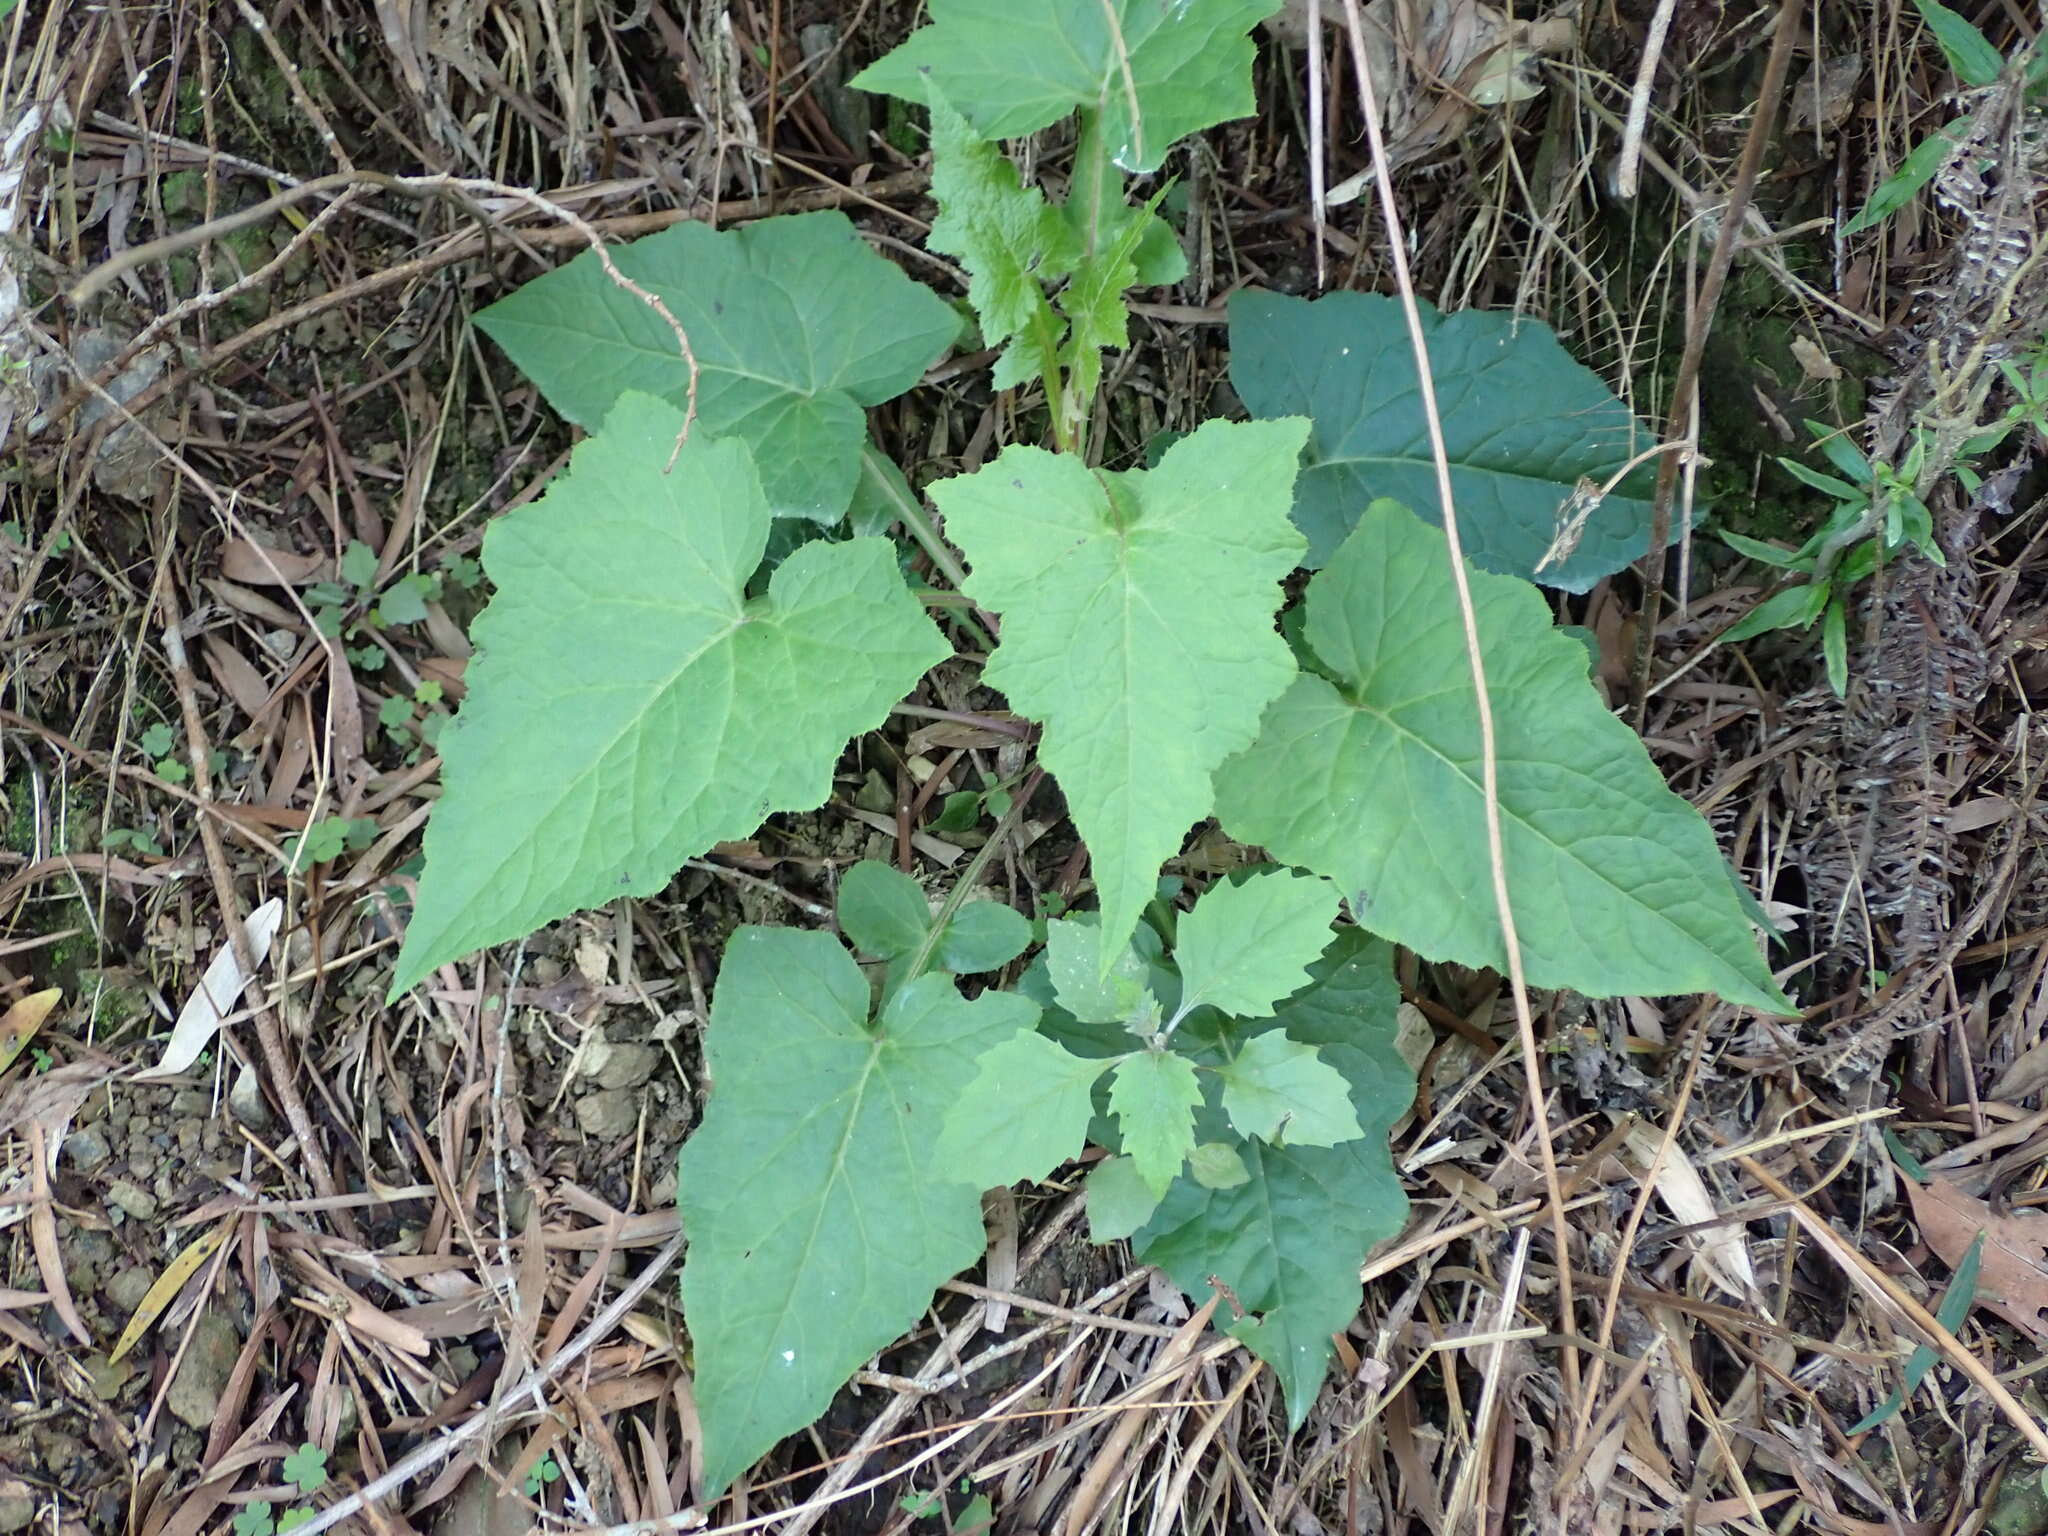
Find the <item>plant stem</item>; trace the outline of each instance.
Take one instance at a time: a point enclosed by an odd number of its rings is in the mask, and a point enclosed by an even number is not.
[[[1037,769],[1015,796],[1010,807],[986,842],[976,852],[934,916],[923,941],[910,958],[902,977],[902,984],[907,984],[925,971],[947,926],[971,893],[981,873],[1008,834],[1021,822],[1026,808],[1045,776],[1043,769]]]
[[[906,496],[897,482],[881,471],[887,462],[873,443],[863,445],[862,474],[871,476],[891,504],[898,518],[931,559],[934,566],[956,590],[963,591],[967,578],[964,568],[951,550],[944,542],[926,511],[914,495]]]
[[[1103,245],[1105,231],[1125,206],[1122,174],[1110,158],[1101,129],[1101,113],[1084,109],[1079,114],[1079,133],[1066,201],[1070,221],[1082,237],[1082,265],[1093,259]]]

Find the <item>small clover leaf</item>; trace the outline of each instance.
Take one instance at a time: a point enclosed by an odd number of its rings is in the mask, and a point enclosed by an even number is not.
[[[310,1495],[326,1485],[328,1479],[327,1462],[329,1453],[314,1444],[302,1443],[297,1449],[285,1457],[282,1468],[285,1478],[297,1486],[302,1494]]]
[[[237,1536],[272,1536],[275,1530],[274,1507],[269,1500],[255,1500],[244,1506],[233,1518],[232,1527]]]

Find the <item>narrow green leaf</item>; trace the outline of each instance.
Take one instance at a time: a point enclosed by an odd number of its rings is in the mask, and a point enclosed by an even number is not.
[[[1721,636],[1724,643],[1734,643],[1780,629],[1806,629],[1820,615],[1826,603],[1830,589],[1829,584],[1808,582],[1776,593],[1759,604]]]
[[[975,474],[941,482],[930,489],[972,568],[967,589],[978,603],[1003,612],[1003,638],[983,674],[1019,711],[1045,724],[1040,759],[1056,775],[1090,853],[1101,902],[1104,965],[1120,950],[1152,895],[1159,866],[1178,850],[1190,826],[1211,811],[1215,767],[1255,735],[1260,713],[1295,674],[1292,656],[1273,626],[1281,579],[1297,564],[1303,544],[1286,516],[1306,422],[1216,422],[1173,444],[1155,471],[1095,472],[1073,458],[1015,445]]]
[[[852,80],[855,87],[927,104],[936,90],[966,113],[983,139],[1026,137],[1083,107],[1099,113],[1110,159],[1129,172],[1155,171],[1175,140],[1255,111],[1251,77],[1254,48],[1248,32],[1279,7],[1279,0],[1076,0],[1036,0],[1022,6],[1002,0],[931,0],[930,23]]]
[[[1903,207],[1939,173],[1962,138],[1968,122],[1966,118],[1936,131],[1909,152],[1896,170],[1875,188],[1864,206],[1841,230],[1843,237],[1854,235],[1879,224]]]
[[[1159,1204],[1159,1197],[1149,1188],[1131,1156],[1115,1156],[1098,1163],[1086,1180],[1086,1203],[1092,1241],[1104,1243],[1129,1237],[1148,1221]]]
[[[1179,921],[1174,957],[1183,982],[1178,1014],[1206,1005],[1243,1018],[1271,1016],[1276,1003],[1308,983],[1307,969],[1326,949],[1339,904],[1338,892],[1324,879],[1294,871],[1269,870],[1211,887]]]
[[[1951,1334],[1957,1333],[1967,1318],[1975,1299],[1984,1235],[1980,1231],[1959,1263],[1936,1311],[1936,1320]],[[1901,1384],[1893,1390],[1883,1402],[1847,1431],[1849,1435],[1858,1435],[1878,1426],[1901,1411],[1908,1396],[1917,1389],[1939,1357],[1932,1345],[1920,1344],[1911,1351],[1903,1371]]]
[[[861,953],[890,960],[915,951],[928,933],[932,915],[927,898],[915,880],[877,860],[861,860],[841,877],[836,913],[841,930]]]
[[[1807,417],[1804,422],[1821,452],[1858,488],[1866,488],[1872,483],[1873,471],[1869,459],[1853,442],[1846,432]]]
[[[868,248],[845,215],[831,211],[769,219],[725,232],[691,220],[609,251],[619,272],[660,297],[689,337],[699,365],[698,430],[711,435],[739,435],[753,448],[772,512],[831,523],[843,516],[855,490],[866,429],[864,410],[904,392],[954,342],[961,322],[948,304]],[[586,429],[599,426],[624,391],[638,389],[682,404],[689,377],[673,329],[641,299],[616,285],[587,251],[476,315],[476,322],[540,388],[558,412]]]
[[[1340,1071],[1322,1061],[1315,1047],[1290,1040],[1285,1034],[1275,1031],[1256,1036],[1222,1071],[1222,1102],[1234,1128],[1242,1135],[1282,1145],[1331,1146],[1363,1135],[1350,1101],[1348,1083]]]
[[[902,517],[904,507],[917,508],[916,497],[899,467],[870,446],[861,453],[861,469],[848,509],[848,527],[855,537],[884,536]]]
[[[1106,974],[1100,966],[1101,938],[1099,926],[1070,919],[1054,919],[1047,924],[1046,964],[1059,1006],[1081,1023],[1124,1025],[1137,1018],[1150,996],[1145,962],[1127,945],[1119,951]]]
[[[1250,1026],[1314,1045],[1346,1077],[1363,1136],[1330,1148],[1246,1142],[1239,1148],[1250,1178],[1233,1189],[1210,1189],[1191,1178],[1178,1179],[1132,1246],[1142,1261],[1159,1265],[1193,1296],[1207,1294],[1209,1276],[1220,1277],[1251,1315],[1229,1325],[1282,1379],[1292,1422],[1298,1427],[1318,1393],[1331,1351],[1330,1336],[1348,1325],[1360,1302],[1359,1268],[1374,1244],[1400,1232],[1407,1204],[1391,1163],[1387,1132],[1414,1099],[1415,1079],[1395,1048],[1399,989],[1393,976],[1391,946],[1353,929],[1339,933],[1313,971],[1317,984],[1282,1004],[1272,1024]],[[1203,1140],[1221,1140],[1230,1133],[1221,1107],[1211,1102],[1199,1114]]]
[[[2004,58],[1983,34],[1962,15],[1936,0],[1913,0],[1958,78],[1967,86],[1981,88],[1995,83],[2003,70]]]
[[[1574,361],[1542,322],[1503,313],[1467,311],[1446,315],[1423,303],[1421,317],[1449,455],[1454,500],[1467,555],[1479,566],[1577,592],[1628,564],[1647,549],[1655,468],[1635,469],[1587,516],[1568,557],[1538,569],[1561,532],[1566,506],[1584,480],[1602,485],[1655,439],[1591,371]],[[1308,539],[1311,568],[1327,562],[1371,500],[1388,497],[1439,523],[1436,471],[1418,392],[1413,351],[1399,300],[1349,291],[1310,300],[1243,290],[1228,301],[1232,382],[1253,417],[1309,416],[1314,424],[1295,491],[1294,518]]]
[[[1026,1030],[983,1054],[975,1076],[946,1114],[936,1153],[943,1176],[964,1180],[978,1190],[1040,1179],[1082,1151],[1092,1113],[1092,1086],[1111,1065],[1105,1060],[1077,1057],[1041,1034]]]
[[[646,395],[628,394],[541,499],[498,518],[487,532],[483,556],[497,593],[473,629],[478,648],[463,708],[440,739],[445,790],[426,828],[424,874],[391,987],[394,997],[441,964],[582,909],[661,890],[686,858],[753,831],[770,812],[814,808],[828,796],[832,766],[850,737],[873,727],[950,648],[904,586],[893,545],[877,539],[806,545],[776,569],[765,598],[748,603],[742,593],[768,538],[769,513],[744,444],[698,432],[667,469],[682,413]]]
[[[1810,568],[1810,561],[1802,562],[1797,554],[1723,529],[1718,536],[1733,549],[1753,560],[1779,569],[1802,570]]]
[[[959,909],[940,938],[935,956],[939,968],[964,975],[996,970],[1024,952],[1032,942],[1031,922],[1012,908],[993,901],[971,901]]]
[[[1306,638],[1343,684],[1304,674],[1267,713],[1259,740],[1217,775],[1217,816],[1232,837],[1336,880],[1360,923],[1428,958],[1505,970],[1505,950],[1483,873],[1490,865],[1476,713],[1457,597],[1442,535],[1393,503],[1376,502],[1307,593]],[[1610,712],[1587,678],[1582,649],[1555,629],[1541,593],[1514,579],[1473,571],[1469,579],[1497,734],[1498,798],[1507,876],[1529,981],[1598,996],[1711,992],[1770,1013],[1791,1011],[1757,950],[1708,825],[1665,785],[1639,739]]]
[[[1175,1052],[1147,1050],[1128,1056],[1115,1068],[1108,1101],[1119,1122],[1124,1150],[1133,1158],[1144,1181],[1155,1195],[1164,1195],[1195,1146],[1193,1111],[1202,1103],[1202,1091],[1192,1064]]]
[[[978,1259],[986,1247],[978,1193],[940,1167],[936,1144],[944,1114],[974,1079],[977,1059],[1031,1028],[1036,1007],[1015,994],[987,993],[968,1003],[943,975],[920,976],[891,999],[874,1030],[868,1026],[868,985],[846,950],[826,934],[743,926],[726,947],[704,1044],[714,1089],[704,1120],[681,1154],[678,1201],[689,1244],[681,1290],[695,1353],[694,1393],[704,1432],[706,1492],[721,1489],[779,1439],[813,1421],[854,1371],[918,1320],[938,1285]]]
[[[1868,501],[1868,492],[1853,484],[1811,469],[1794,459],[1781,456],[1776,460],[1785,471],[1809,486],[1841,501],[1851,503]]]
[[[1823,617],[1822,633],[1824,661],[1830,685],[1838,697],[1846,696],[1848,673],[1845,606],[1841,594],[1836,592],[1828,602]]]

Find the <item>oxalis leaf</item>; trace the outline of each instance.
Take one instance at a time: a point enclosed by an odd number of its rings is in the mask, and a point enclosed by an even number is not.
[[[1333,1334],[1348,1325],[1360,1305],[1360,1267],[1374,1244],[1399,1233],[1407,1206],[1388,1151],[1388,1133],[1414,1097],[1414,1077],[1394,1048],[1399,993],[1388,945],[1351,928],[1339,934],[1311,970],[1313,985],[1280,1005],[1273,1020],[1243,1024],[1204,1014],[1187,1028],[1210,1036],[1210,1048],[1198,1059],[1224,1063],[1256,1041],[1278,1037],[1313,1049],[1345,1079],[1361,1136],[1332,1147],[1235,1141],[1248,1178],[1228,1187],[1206,1188],[1191,1172],[1175,1180],[1156,1211],[1132,1240],[1139,1258],[1160,1266],[1192,1296],[1207,1295],[1211,1275],[1223,1281],[1248,1314],[1228,1327],[1277,1371],[1297,1428],[1324,1380]],[[1202,1141],[1233,1141],[1225,1112],[1212,1096],[1196,1116]]]
[[[1112,160],[1128,172],[1155,171],[1176,139],[1253,112],[1251,27],[1280,7],[1275,0],[1037,0],[1021,5],[1005,0],[931,0],[931,22],[851,81],[858,88],[926,103],[931,85],[959,108],[985,140],[1026,136],[1083,107],[1099,111]]]
[[[1211,812],[1213,772],[1226,757],[1251,743],[1261,711],[1295,675],[1294,661],[1272,623],[1280,580],[1296,565],[1303,543],[1286,516],[1306,422],[1208,423],[1167,450],[1156,470],[1110,473],[1033,447],[1013,446],[981,470],[930,487],[970,565],[969,595],[1003,614],[1003,636],[983,675],[1022,712],[1045,724],[1040,760],[1057,776],[1090,855],[1100,897],[1103,968],[1119,953],[1155,890],[1158,868],[1177,851],[1190,825]]]
[[[1652,439],[1592,372],[1570,359],[1549,329],[1535,320],[1473,310],[1444,315],[1420,305],[1465,550],[1476,565],[1578,592],[1637,558],[1647,547],[1654,470],[1640,467],[1588,515],[1569,556],[1538,569],[1568,518],[1565,506],[1582,477],[1601,484]],[[1408,332],[1397,299],[1347,291],[1312,301],[1246,290],[1229,300],[1232,383],[1254,417],[1310,416],[1314,423],[1296,490],[1294,517],[1308,539],[1310,567],[1328,560],[1371,499],[1391,497],[1437,521],[1437,488]]]
[[[915,1323],[939,1284],[978,1260],[986,1245],[977,1189],[950,1176],[934,1154],[943,1113],[972,1080],[978,1059],[1029,1031],[1037,1008],[1017,994],[989,992],[968,1003],[942,974],[918,977],[890,1000],[873,1029],[868,1024],[868,983],[840,944],[820,933],[743,926],[725,950],[705,1044],[714,1089],[703,1123],[680,1154],[678,1201],[689,1246],[681,1287],[695,1358],[694,1392],[704,1429],[706,1488],[721,1489],[779,1439],[816,1419],[855,1369]]]
[[[1505,955],[1488,887],[1478,728],[1459,611],[1442,535],[1390,501],[1377,501],[1307,591],[1304,637],[1330,677],[1302,674],[1266,715],[1257,744],[1224,766],[1217,780],[1217,815],[1231,836],[1337,880],[1362,924],[1428,958],[1505,969]],[[1607,710],[1587,678],[1583,650],[1555,629],[1543,597],[1526,583],[1474,571],[1471,584],[1494,716],[1506,871],[1529,981],[1597,996],[1710,992],[1770,1012],[1791,1011],[1761,957],[1708,825],[1665,785],[1638,738]]]
[[[612,898],[657,892],[686,858],[753,831],[770,812],[817,807],[829,793],[831,767],[850,736],[872,728],[949,649],[902,583],[893,547],[882,538],[804,545],[777,568],[765,598],[748,603],[741,594],[765,547],[770,517],[745,445],[696,432],[666,473],[682,413],[646,395],[627,394],[543,498],[494,522],[484,541],[484,561],[498,591],[473,630],[478,648],[463,708],[440,740],[446,788],[425,832],[426,867],[393,982],[394,996],[446,961]]]
[[[753,447],[773,513],[836,522],[846,511],[859,476],[866,408],[908,390],[958,336],[960,319],[945,302],[868,248],[845,216],[830,211],[778,218],[723,232],[688,221],[610,251],[618,271],[661,298],[689,337],[700,368],[697,423],[708,434],[741,436]],[[682,404],[688,375],[674,332],[642,299],[616,285],[589,251],[477,314],[477,320],[564,417],[594,429],[625,390],[642,390]]]

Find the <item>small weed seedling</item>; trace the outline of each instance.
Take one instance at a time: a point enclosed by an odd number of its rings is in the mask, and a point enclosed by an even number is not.
[[[551,1454],[544,1454],[526,1474],[524,1481],[525,1492],[530,1499],[538,1499],[547,1487],[561,1479],[563,1473]]]
[[[309,1505],[295,1505],[279,1513],[270,1500],[257,1500],[244,1505],[231,1521],[235,1536],[285,1536],[314,1518],[316,1511]],[[328,1484],[327,1452],[309,1443],[300,1446],[284,1458],[282,1468],[285,1479],[297,1487],[302,1498],[309,1498]]]
[[[982,1258],[984,1187],[1043,1176],[1094,1144],[1088,1222],[1197,1294],[1222,1284],[1243,1307],[1228,1327],[1275,1370],[1298,1425],[1359,1302],[1359,1264],[1405,1217],[1386,1137],[1415,1090],[1396,1043],[1395,945],[1433,960],[1506,969],[1493,905],[1476,702],[1401,306],[1387,297],[1236,294],[1228,310],[1232,382],[1252,419],[1200,422],[1142,468],[1108,464],[1103,357],[1127,344],[1127,290],[1176,281],[1186,267],[1157,176],[1178,139],[1253,110],[1251,29],[1278,0],[1122,0],[1039,6],[930,0],[931,22],[857,81],[929,121],[935,251],[958,262],[993,379],[1039,436],[925,489],[944,526],[867,435],[867,417],[963,340],[960,312],[871,250],[836,211],[774,218],[724,231],[684,222],[610,253],[630,293],[588,252],[490,307],[477,321],[586,437],[544,496],[494,521],[481,553],[496,593],[476,624],[466,700],[440,741],[445,779],[392,988],[578,910],[660,891],[686,859],[827,799],[840,755],[963,650],[986,659],[977,682],[1038,727],[1036,758],[1017,781],[960,790],[935,812],[950,826],[996,824],[936,905],[914,878],[875,862],[844,871],[834,932],[746,925],[725,946],[704,1041],[713,1096],[682,1156],[678,1199],[689,1245],[682,1283],[710,1491],[822,1412],[848,1378],[925,1314],[935,1287]],[[1601,996],[1710,991],[1756,1010],[1787,1010],[1709,827],[1671,791],[1589,681],[1587,654],[1532,583],[1581,478],[1604,484],[1644,446],[1631,414],[1538,323],[1424,309],[1494,718],[1505,856],[1529,983]],[[1024,915],[972,893],[1049,776],[1089,854],[1095,909]],[[1651,485],[1639,469],[1590,511],[1547,584],[1580,591],[1645,552]],[[1160,872],[1208,819],[1272,858],[1186,899]],[[1072,119],[1073,163],[1056,187],[1029,184],[999,145]]]
[[[1731,547],[1757,561],[1808,578],[1767,598],[1720,637],[1731,643],[1783,628],[1805,630],[1820,620],[1827,677],[1838,697],[1848,690],[1847,603],[1849,591],[1904,547],[1912,546],[1938,565],[1947,561],[1933,536],[1932,514],[1916,491],[1925,452],[1925,438],[1917,434],[1899,470],[1873,463],[1841,434],[1816,421],[1806,422],[1824,454],[1845,479],[1818,472],[1790,458],[1777,460],[1793,477],[1833,498],[1834,506],[1824,524],[1798,550],[1791,552],[1727,531],[1720,535]]]
[[[946,1536],[982,1536],[994,1525],[991,1502],[986,1494],[973,1494],[971,1481],[962,1478],[957,1490],[963,1501],[957,1512],[949,1511],[942,1490],[925,1493],[912,1492],[899,1499],[899,1509],[916,1519],[935,1518],[942,1522]]]
[[[1879,225],[1900,210],[1937,177],[1956,154],[1966,152],[1976,135],[1972,112],[1963,112],[1920,142],[1873,191],[1863,207],[1840,231],[1845,237]],[[1969,91],[1981,91],[1997,82],[2008,61],[1963,15],[1937,0],[1913,0],[1955,76]],[[2048,89],[2048,49],[2034,47],[2023,60],[2027,100],[2037,102]]]

